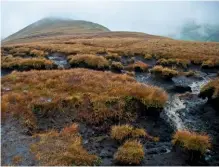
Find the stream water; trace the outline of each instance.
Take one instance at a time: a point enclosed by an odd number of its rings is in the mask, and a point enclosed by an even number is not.
[[[144,83],[153,85],[158,86],[162,88],[167,91],[169,97],[166,105],[164,109],[164,115],[166,120],[177,130],[197,130],[199,127],[200,129],[199,122],[196,124],[197,121],[195,116],[192,116],[191,110],[192,110],[205,103],[207,99],[202,99],[198,97],[198,95],[202,86],[207,83],[210,79],[207,75],[203,76],[198,79],[189,79],[191,84],[187,85],[191,88],[191,92],[187,95],[185,97],[181,97],[182,93],[179,93],[172,91],[174,87],[174,82],[161,80],[158,78],[156,78],[149,74],[137,74],[136,76],[136,80]]]
[[[59,68],[64,68],[65,69],[70,68],[70,64],[68,63],[65,55],[60,53],[54,53],[50,55],[49,54],[48,59],[49,59],[55,63]]]

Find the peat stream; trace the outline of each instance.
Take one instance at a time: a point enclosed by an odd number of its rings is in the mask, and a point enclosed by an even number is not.
[[[198,127],[199,129],[200,127],[195,123],[197,122],[196,118],[191,116],[190,110],[191,110],[197,106],[202,105],[206,103],[207,99],[202,99],[198,97],[198,95],[202,86],[208,82],[211,78],[203,73],[200,74],[203,75],[199,78],[182,78],[185,79],[181,82],[185,82],[187,84],[186,86],[190,87],[191,91],[190,90],[189,94],[175,92],[174,89],[176,85],[173,81],[165,81],[159,78],[157,78],[152,75],[148,73],[140,73],[136,75],[136,80],[140,82],[152,85],[158,86],[162,88],[167,91],[169,97],[166,105],[164,109],[164,114],[165,120],[167,120],[175,130],[189,130],[196,131]]]
[[[58,68],[62,68],[66,69],[70,68],[70,64],[68,63],[65,55],[61,53],[54,53],[50,55],[49,54],[48,59],[54,62],[58,67]]]

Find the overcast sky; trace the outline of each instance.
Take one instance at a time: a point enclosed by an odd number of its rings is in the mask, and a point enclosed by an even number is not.
[[[186,1],[182,2],[146,1],[108,1],[104,0],[96,1],[86,1],[82,0],[74,1],[34,1],[19,1],[21,2],[1,0],[1,37],[4,38],[11,34],[40,19],[51,16],[56,17],[71,18],[77,20],[86,20],[101,24],[114,31],[138,31],[151,34],[164,35],[172,33],[177,30],[179,26],[189,19],[193,19],[199,22],[210,23],[212,24],[219,23],[219,2],[208,2]]]

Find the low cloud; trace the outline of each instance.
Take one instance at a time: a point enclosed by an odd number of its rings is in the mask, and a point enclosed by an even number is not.
[[[193,2],[186,1],[182,2],[146,1],[81,1],[62,1],[56,2],[50,1],[46,2],[40,1],[37,2],[29,1],[18,2],[6,1],[1,2],[1,37],[4,38],[14,33],[28,25],[36,21],[45,17],[54,17],[69,18],[77,20],[86,20],[101,24],[114,31],[138,31],[158,35],[166,35],[176,33],[185,22],[192,20],[200,24],[204,23],[213,24],[219,24],[219,2],[199,2],[191,1]]]

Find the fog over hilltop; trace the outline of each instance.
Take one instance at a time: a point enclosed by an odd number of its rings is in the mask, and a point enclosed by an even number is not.
[[[4,38],[14,33],[36,21],[46,17],[55,17],[78,20],[84,20],[94,22],[102,25],[113,31],[135,31],[158,35],[169,36],[177,39],[196,40],[208,40],[217,34],[219,22],[218,15],[219,17],[219,2],[204,2],[186,1],[182,2],[148,1],[109,1],[103,0],[101,1],[56,1],[58,2],[44,1],[31,1],[19,2],[5,1],[1,2],[1,38]]]

